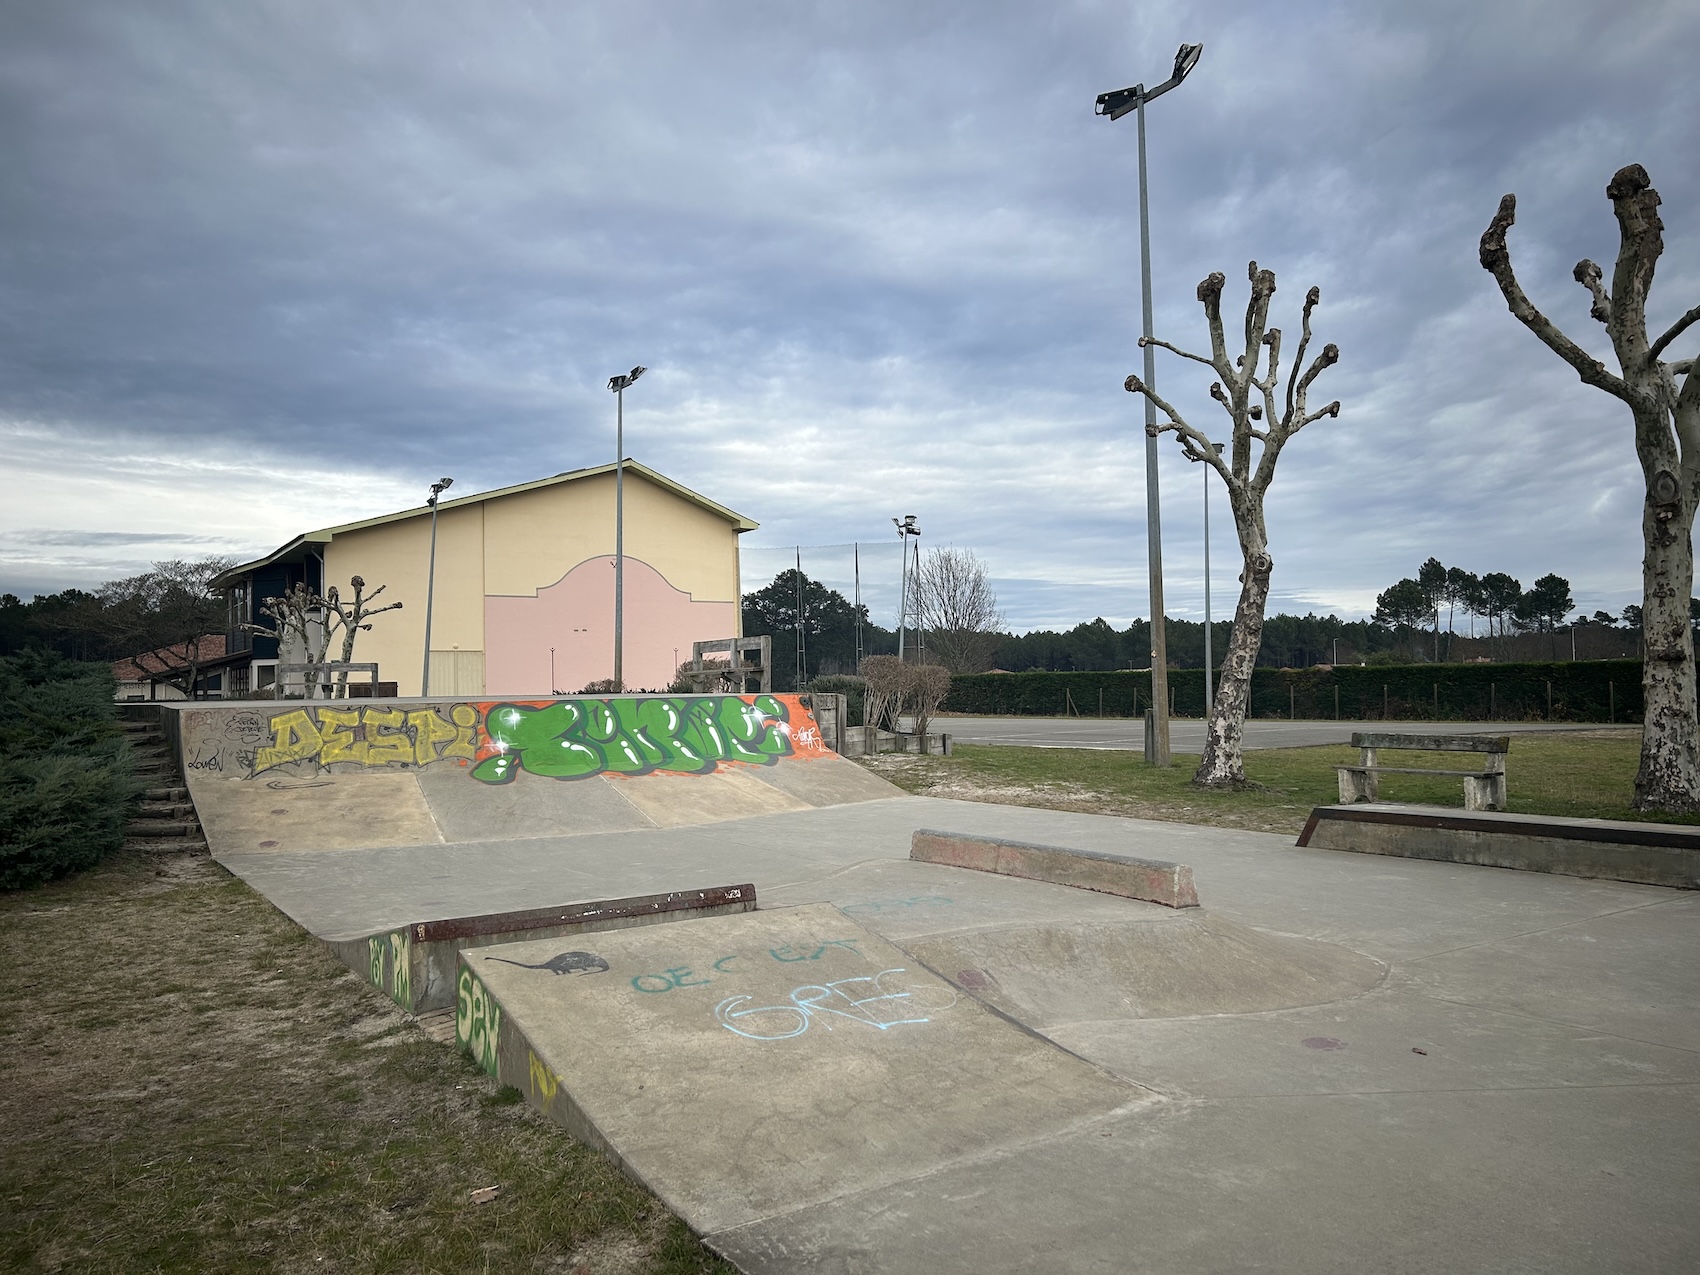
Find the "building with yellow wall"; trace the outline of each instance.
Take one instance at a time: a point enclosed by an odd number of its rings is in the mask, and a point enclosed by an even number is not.
[[[541,697],[575,691],[612,676],[614,640],[615,466],[611,464],[439,502],[431,634],[430,693],[446,697]],[[739,536],[758,524],[634,461],[624,462],[624,683],[630,689],[665,689],[694,641],[740,636]],[[226,696],[268,686],[278,659],[278,641],[242,629],[258,619],[258,605],[299,582],[320,593],[335,585],[346,600],[353,576],[363,577],[368,592],[384,585],[378,605],[401,601],[403,609],[376,616],[355,643],[354,661],[379,663],[379,677],[405,696],[421,693],[432,510],[425,506],[304,534],[265,558],[233,568],[218,580],[230,601],[230,650],[251,650],[249,665],[231,670]],[[328,659],[340,655],[340,637],[332,641]]]

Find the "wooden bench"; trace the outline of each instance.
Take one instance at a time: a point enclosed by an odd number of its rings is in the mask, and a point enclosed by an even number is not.
[[[1415,735],[1367,732],[1352,734],[1352,746],[1360,750],[1360,764],[1337,766],[1340,805],[1378,801],[1378,776],[1386,773],[1439,775],[1463,778],[1466,810],[1504,810],[1507,798],[1505,766],[1510,737],[1449,734]],[[1377,758],[1381,750],[1446,752],[1486,754],[1481,771],[1448,770],[1378,765]]]

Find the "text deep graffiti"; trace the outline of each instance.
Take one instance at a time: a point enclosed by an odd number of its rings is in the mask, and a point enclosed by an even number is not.
[[[633,776],[657,772],[699,774],[713,771],[721,761],[766,765],[797,752],[822,751],[812,720],[793,732],[788,705],[776,697],[764,695],[628,699],[570,699],[541,704],[502,703],[483,706],[485,739],[472,775],[491,784],[510,782],[521,771],[559,779],[578,779],[606,773]]]
[[[498,1056],[502,1011],[500,1005],[471,970],[462,966],[457,981],[456,1037],[458,1045],[467,1052],[480,1067],[493,1077],[497,1075]]]
[[[906,968],[892,968],[873,975],[797,987],[790,992],[788,1005],[753,1005],[754,996],[730,996],[715,1006],[715,1017],[725,1029],[751,1040],[774,1041],[796,1037],[806,1032],[819,1015],[821,1028],[831,1031],[834,1017],[883,1031],[902,1026],[923,1024],[931,1021],[930,1015],[955,1004],[955,992],[908,977]]]
[[[447,720],[435,709],[407,710],[383,707],[351,708],[302,708],[271,716],[267,725],[273,742],[254,751],[253,769],[256,774],[290,762],[313,761],[321,765],[352,763],[368,767],[384,767],[394,763],[420,766],[450,758],[470,762],[476,755],[478,712],[472,704],[455,704]]]

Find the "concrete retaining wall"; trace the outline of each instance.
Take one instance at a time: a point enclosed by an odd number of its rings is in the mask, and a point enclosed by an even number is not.
[[[1181,908],[1199,906],[1190,867],[1180,864],[984,837],[922,829],[913,833],[910,859],[1071,886]]]
[[[1700,888],[1700,827],[1536,816],[1381,803],[1315,808],[1297,844],[1301,846],[1417,858],[1690,889]]]
[[[655,923],[752,911],[758,906],[755,885],[748,884],[562,905],[558,907],[420,922],[357,938],[326,941],[335,956],[410,1013],[418,1014],[453,1006],[459,954],[464,949],[636,927]]]

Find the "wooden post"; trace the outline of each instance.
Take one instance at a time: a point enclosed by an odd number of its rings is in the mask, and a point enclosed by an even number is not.
[[[1334,687],[1334,705],[1335,721],[1340,720],[1340,702],[1339,687],[1337,682]]]
[[[1546,682],[1547,711],[1546,716],[1548,721],[1552,720],[1553,714],[1553,705],[1552,684],[1550,678]]]
[[[1104,714],[1104,697],[1103,688],[1100,686],[1098,694],[1098,715],[1101,720]]]
[[[1383,720],[1389,720],[1389,706],[1388,685],[1384,683],[1383,688],[1384,695],[1383,696],[1384,701],[1383,708]]]
[[[1495,720],[1496,710],[1496,684],[1490,681],[1490,702],[1489,721]]]
[[[1433,701],[1435,720],[1439,720],[1438,699],[1438,684],[1436,681],[1433,685]]]
[[[1295,687],[1289,682],[1289,720],[1296,720],[1296,708]]]
[[[1615,686],[1614,682],[1608,681],[1608,722],[1615,724]]]

